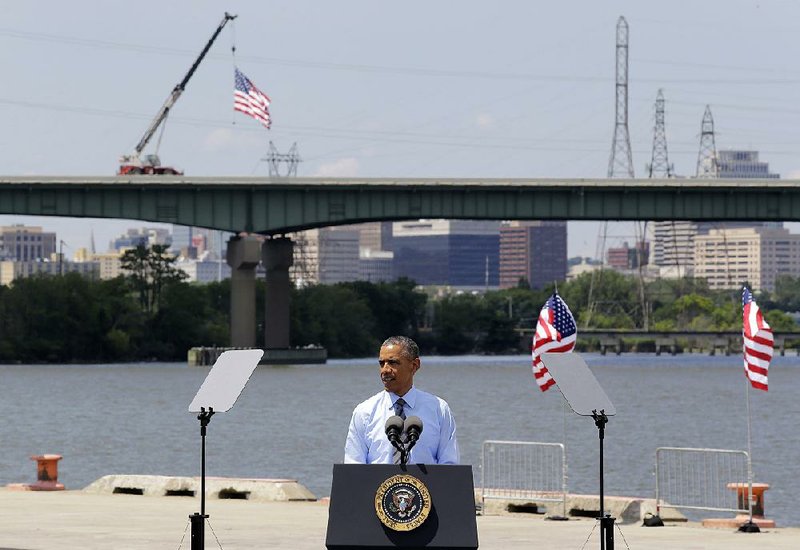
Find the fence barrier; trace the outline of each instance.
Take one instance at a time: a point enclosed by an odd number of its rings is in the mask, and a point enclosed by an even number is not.
[[[752,480],[750,476],[750,458],[746,451],[698,448],[659,447],[656,451],[655,471],[656,475],[656,506],[658,511],[662,507],[717,511],[726,511],[752,514],[752,499],[746,496],[752,494]],[[743,485],[749,488],[744,498],[739,498],[736,488]]]
[[[562,503],[562,515],[566,517],[567,466],[564,444],[552,443],[489,440],[483,442],[481,464],[481,506],[488,499],[519,500]]]

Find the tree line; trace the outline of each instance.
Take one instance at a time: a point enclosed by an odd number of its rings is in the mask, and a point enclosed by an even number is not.
[[[122,262],[127,274],[110,280],[92,280],[73,273],[57,276],[39,276],[15,280],[11,286],[0,286],[0,363],[72,362],[185,361],[189,347],[229,345],[230,280],[207,284],[188,283],[165,250],[141,248],[126,252]],[[330,357],[366,357],[375,355],[383,338],[401,333],[416,339],[425,354],[487,354],[527,352],[529,344],[519,329],[533,330],[542,306],[554,289],[531,290],[524,280],[515,288],[479,293],[432,295],[420,290],[412,280],[403,279],[388,283],[350,282],[331,285],[314,285],[291,291],[291,337],[293,346],[320,345],[326,347]],[[660,280],[643,285],[635,278],[604,270],[584,274],[571,281],[559,284],[558,291],[572,311],[579,328],[634,329],[697,331],[740,331],[742,324],[741,291],[711,291],[703,279]],[[800,278],[779,277],[775,291],[756,297],[776,333],[799,329],[788,312],[800,311]],[[257,345],[263,345],[264,307],[264,282],[257,282]]]

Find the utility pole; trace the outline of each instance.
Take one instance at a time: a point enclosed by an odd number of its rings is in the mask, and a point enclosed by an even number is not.
[[[719,171],[715,142],[714,123],[712,113],[709,105],[707,105],[702,120],[700,142],[696,173],[696,178],[719,178]]]
[[[607,178],[634,178],[634,172],[628,125],[628,76],[629,28],[624,16],[619,16],[616,28],[615,76],[615,121]],[[605,260],[606,248],[606,238],[608,230],[608,222],[604,222],[598,239],[598,248],[597,255],[602,265]],[[595,279],[598,273],[593,269],[591,279],[588,300],[588,312],[585,322],[585,326],[589,326],[595,306],[593,298]]]
[[[293,144],[288,153],[282,154],[277,149],[270,140],[267,155],[260,160],[269,162],[269,177],[296,177],[298,164],[302,161],[299,155],[296,142]],[[286,173],[282,176],[280,168],[281,164],[286,164]]]
[[[655,104],[655,120],[651,162],[646,166],[649,178],[670,178],[674,177],[674,169],[673,165],[669,163],[667,145],[665,125],[665,102],[662,89],[659,88]]]
[[[616,85],[615,124],[610,158],[608,170],[608,178],[615,178],[622,177],[629,178],[634,178],[634,172],[628,125],[628,57],[629,45],[628,38],[629,32],[628,25],[624,17],[620,15],[616,29]]]
[[[696,224],[691,221],[673,221],[654,222],[654,263],[659,266],[666,266],[674,264],[678,276],[684,275],[684,269],[693,264],[693,243],[697,228]],[[675,178],[674,166],[669,162],[668,156],[665,123],[665,102],[662,90],[658,90],[655,106],[655,122],[651,163],[647,165],[648,173],[650,178]]]
[[[59,244],[58,265],[58,274],[59,276],[63,275],[63,248],[64,244],[66,244],[63,240],[59,240]]]

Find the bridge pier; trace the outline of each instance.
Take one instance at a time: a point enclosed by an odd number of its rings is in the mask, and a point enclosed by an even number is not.
[[[256,238],[235,236],[228,240],[226,259],[231,269],[230,326],[231,347],[238,348],[254,348],[256,343],[256,297],[255,285],[256,269],[260,260],[260,243]]]
[[[292,284],[289,275],[289,269],[293,263],[293,243],[290,238],[281,237],[266,240],[263,244],[262,251],[262,260],[266,271],[265,326],[265,349],[285,349],[290,347],[290,301]]]

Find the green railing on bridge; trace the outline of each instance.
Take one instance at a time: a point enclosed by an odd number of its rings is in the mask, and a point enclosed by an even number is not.
[[[302,229],[368,221],[431,218],[505,220],[729,220],[800,221],[800,180],[722,180],[668,179],[664,180],[516,179],[268,178],[159,176],[69,177],[20,177],[0,177],[0,214],[132,219],[265,234],[278,234]]]

